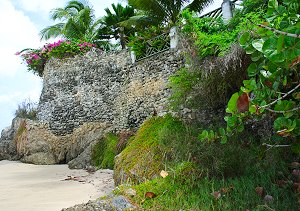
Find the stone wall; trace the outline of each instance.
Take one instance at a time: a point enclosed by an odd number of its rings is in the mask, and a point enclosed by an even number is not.
[[[102,122],[112,124],[117,131],[130,128],[136,128],[149,116],[154,113],[163,114],[167,112],[167,98],[170,93],[166,86],[169,76],[178,70],[183,64],[183,60],[178,52],[169,51],[139,62],[132,64],[129,51],[123,51],[111,54],[93,50],[86,54],[62,60],[57,59],[53,59],[48,62],[45,68],[42,94],[41,94],[38,111],[38,119],[42,122],[49,124],[50,129],[54,134],[59,135],[70,134],[74,129],[87,122]]]

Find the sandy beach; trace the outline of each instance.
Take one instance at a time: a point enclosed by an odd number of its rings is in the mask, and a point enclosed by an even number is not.
[[[67,165],[56,165],[46,166],[26,164],[18,162],[8,161],[0,161],[0,211],[57,211],[77,204],[84,203],[102,196],[110,192],[113,188],[113,171],[109,170],[99,170],[94,173],[89,173],[84,170],[70,170]]]

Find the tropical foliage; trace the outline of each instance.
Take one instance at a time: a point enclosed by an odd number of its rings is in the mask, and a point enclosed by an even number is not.
[[[189,8],[191,11],[200,12],[204,9],[203,8],[213,1],[211,0],[171,0],[167,1],[163,0],[128,0],[129,5],[130,5],[136,9],[143,12],[138,16],[132,18],[128,20],[131,25],[142,25],[139,23],[146,24],[157,25],[161,24],[165,25],[169,24],[173,25],[178,21],[181,11],[185,8]]]
[[[62,37],[68,39],[96,40],[98,35],[97,29],[101,26],[101,19],[96,19],[92,7],[88,5],[88,3],[84,1],[73,0],[68,2],[64,8],[56,8],[51,11],[51,19],[54,21],[60,20],[61,22],[51,26],[45,28],[40,32],[41,38],[47,40],[51,38]]]
[[[130,6],[123,7],[121,4],[111,4],[113,11],[110,11],[109,7],[105,9],[107,15],[103,17],[103,27],[100,27],[99,32],[98,30],[99,38],[108,39],[112,38],[119,39],[121,44],[123,50],[125,47],[125,45],[128,39],[127,37],[132,33],[133,33],[133,29],[131,26],[127,27],[120,26],[120,23],[127,20],[135,14],[134,12],[134,8]]]
[[[277,0],[270,0],[268,4],[268,9],[265,22],[258,24],[254,24],[249,18],[249,24],[253,24],[253,29],[244,32],[239,40],[241,45],[251,57],[252,63],[248,69],[248,75],[249,79],[244,81],[240,91],[232,96],[229,102],[226,110],[230,115],[226,116],[227,128],[221,129],[217,132],[211,131],[203,131],[200,137],[203,140],[213,140],[221,138],[223,142],[227,142],[227,137],[236,132],[240,132],[244,130],[244,121],[251,116],[255,118],[260,119],[267,114],[273,116],[275,134],[272,139],[273,141],[284,140],[292,144],[292,148],[295,152],[300,153],[299,147],[300,125],[299,115],[300,103],[300,95],[299,91],[300,83],[299,79],[300,45],[299,4],[298,0],[284,0],[282,4],[278,4]]]
[[[146,56],[146,52],[147,46],[151,44],[151,47],[159,51],[163,48],[166,41],[162,38],[158,37],[158,36],[169,32],[169,28],[151,26],[153,27],[150,27],[145,30],[136,32],[135,34],[130,36],[128,46],[131,47],[131,50],[134,51],[136,58],[138,59]],[[169,43],[169,39],[167,42]]]
[[[37,49],[25,49],[20,52],[17,52],[16,55],[20,55],[27,65],[28,70],[33,72],[33,73],[38,75],[41,76],[43,75],[44,67],[46,63],[51,57],[58,58],[63,59],[61,58],[71,57],[78,54],[82,54],[88,51],[93,47],[96,47],[96,45],[88,42],[82,41],[59,40],[59,41],[50,44],[46,44],[43,48]]]

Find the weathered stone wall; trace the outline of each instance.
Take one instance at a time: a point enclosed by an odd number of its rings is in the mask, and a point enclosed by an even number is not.
[[[39,103],[38,120],[48,123],[52,132],[59,135],[72,133],[74,129],[87,122],[104,122],[112,124],[116,130],[128,128],[137,128],[147,117],[155,112],[159,114],[164,114],[167,110],[167,98],[171,92],[165,87],[168,81],[168,77],[179,69],[183,64],[183,60],[178,52],[169,51],[149,59],[132,64],[128,50],[112,54],[101,53],[95,50],[81,56],[62,60],[56,59],[50,60],[45,67],[44,76],[43,88]]]

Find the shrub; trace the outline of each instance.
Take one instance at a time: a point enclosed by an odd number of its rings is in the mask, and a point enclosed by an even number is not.
[[[37,104],[33,102],[29,101],[31,100],[29,99],[22,102],[22,103],[18,105],[18,109],[15,112],[15,117],[28,119],[35,120],[37,119]]]
[[[128,46],[130,46],[132,51],[134,51],[137,59],[144,57],[146,54],[146,50],[147,42],[151,42],[151,46],[155,49],[157,50],[161,50],[165,41],[161,39],[155,39],[151,41],[151,39],[160,35],[169,31],[167,30],[169,29],[160,27],[155,27],[153,26],[144,31],[140,31],[135,35],[130,36]]]
[[[25,49],[20,52],[17,52],[16,55],[21,55],[22,59],[26,62],[28,70],[33,72],[33,73],[38,75],[41,76],[43,75],[44,67],[46,63],[51,57],[58,58],[63,59],[61,58],[71,57],[78,54],[82,54],[85,53],[91,49],[91,48],[96,47],[96,45],[86,41],[78,40],[59,40],[59,41],[49,44],[44,45],[44,47],[39,49]]]

